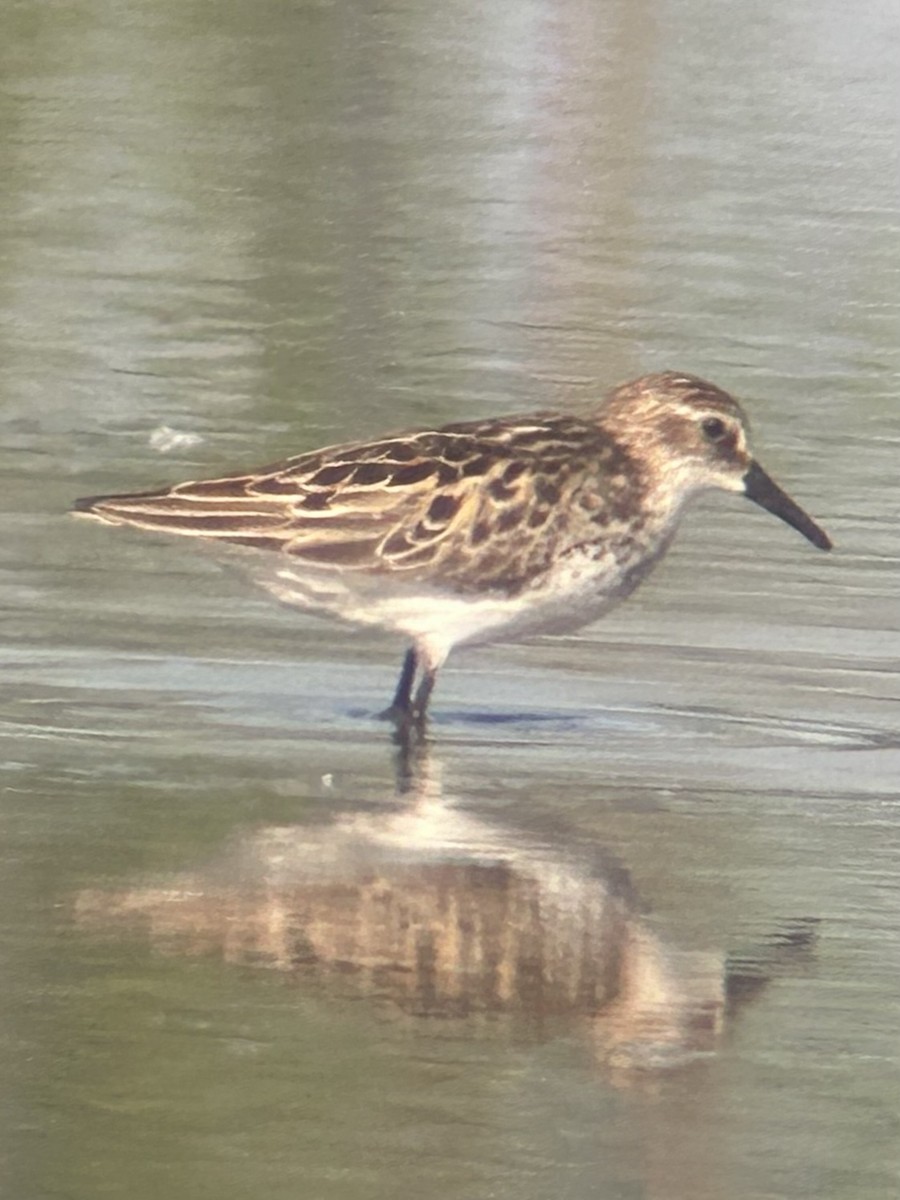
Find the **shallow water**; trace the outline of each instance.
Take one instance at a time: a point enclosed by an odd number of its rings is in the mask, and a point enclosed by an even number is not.
[[[425,8],[231,2],[221,6],[13,4],[4,16],[2,138],[0,606],[3,615],[2,802],[3,1194],[23,1200],[51,1197],[404,1197],[886,1197],[900,1183],[898,595],[898,133],[894,101],[900,50],[888,9],[819,5],[505,3]],[[666,365],[699,372],[747,399],[761,461],[836,539],[828,557],[742,500],[714,497],[692,514],[664,566],[628,604],[583,634],[453,657],[436,692],[431,755],[401,796],[388,733],[369,716],[388,700],[402,646],[288,612],[187,548],[68,520],[71,498],[264,462],[318,444],[406,426],[546,405]],[[259,846],[289,846],[296,867],[330,844],[328,886],[353,891],[375,852],[333,848],[349,820],[383,831],[421,800],[423,770],[439,828],[377,852],[400,897],[432,897],[436,862],[446,912],[488,913],[499,895],[572,897],[571,880],[616,914],[596,955],[619,997],[658,960],[667,970],[639,1066],[594,1045],[581,1008],[542,1001],[548,946],[565,947],[577,905],[555,901],[516,960],[532,985],[514,1011],[485,1011],[483,975],[466,1015],[429,1011],[365,972],[373,944],[358,935],[340,959],[348,969],[304,973],[272,953],[293,912]],[[183,919],[174,940],[149,902],[164,895]],[[644,1048],[635,1004],[615,1043]],[[699,994],[707,1026],[685,1030]]]

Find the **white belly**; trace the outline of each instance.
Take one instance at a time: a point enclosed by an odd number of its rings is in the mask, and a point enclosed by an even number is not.
[[[536,634],[572,632],[597,619],[631,593],[664,553],[665,545],[624,565],[610,555],[597,558],[587,554],[572,555],[530,588],[511,598],[495,591],[483,594],[450,592],[401,576],[318,570],[278,562],[262,572],[252,571],[256,581],[284,602],[304,610],[331,615],[355,623],[373,625],[401,633],[417,645],[435,665],[442,662],[452,647],[522,639]]]

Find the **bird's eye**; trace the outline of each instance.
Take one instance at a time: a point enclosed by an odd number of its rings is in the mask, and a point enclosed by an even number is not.
[[[727,432],[727,427],[724,421],[715,417],[708,417],[702,421],[701,428],[706,439],[711,442],[717,442],[722,440],[725,436]]]

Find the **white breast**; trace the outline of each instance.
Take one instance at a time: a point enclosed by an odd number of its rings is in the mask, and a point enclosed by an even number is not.
[[[651,548],[637,547],[626,557],[591,550],[569,555],[522,593],[509,597],[499,592],[475,593],[455,592],[401,575],[315,569],[271,560],[268,555],[253,572],[255,580],[285,603],[305,610],[399,632],[416,644],[434,666],[439,665],[453,647],[516,640],[538,634],[572,632],[597,619],[632,592],[664,553],[670,539],[664,538]]]

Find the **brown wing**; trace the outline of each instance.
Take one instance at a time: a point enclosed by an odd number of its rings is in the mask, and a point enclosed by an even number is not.
[[[79,500],[76,509],[105,521],[279,552],[318,567],[413,573],[466,586],[514,587],[547,564],[557,516],[583,481],[589,458],[603,457],[605,449],[594,426],[566,416],[540,414],[533,417],[453,425],[437,431],[420,431],[376,442],[333,447],[289,459],[256,472],[218,479],[186,482],[163,491]]]

